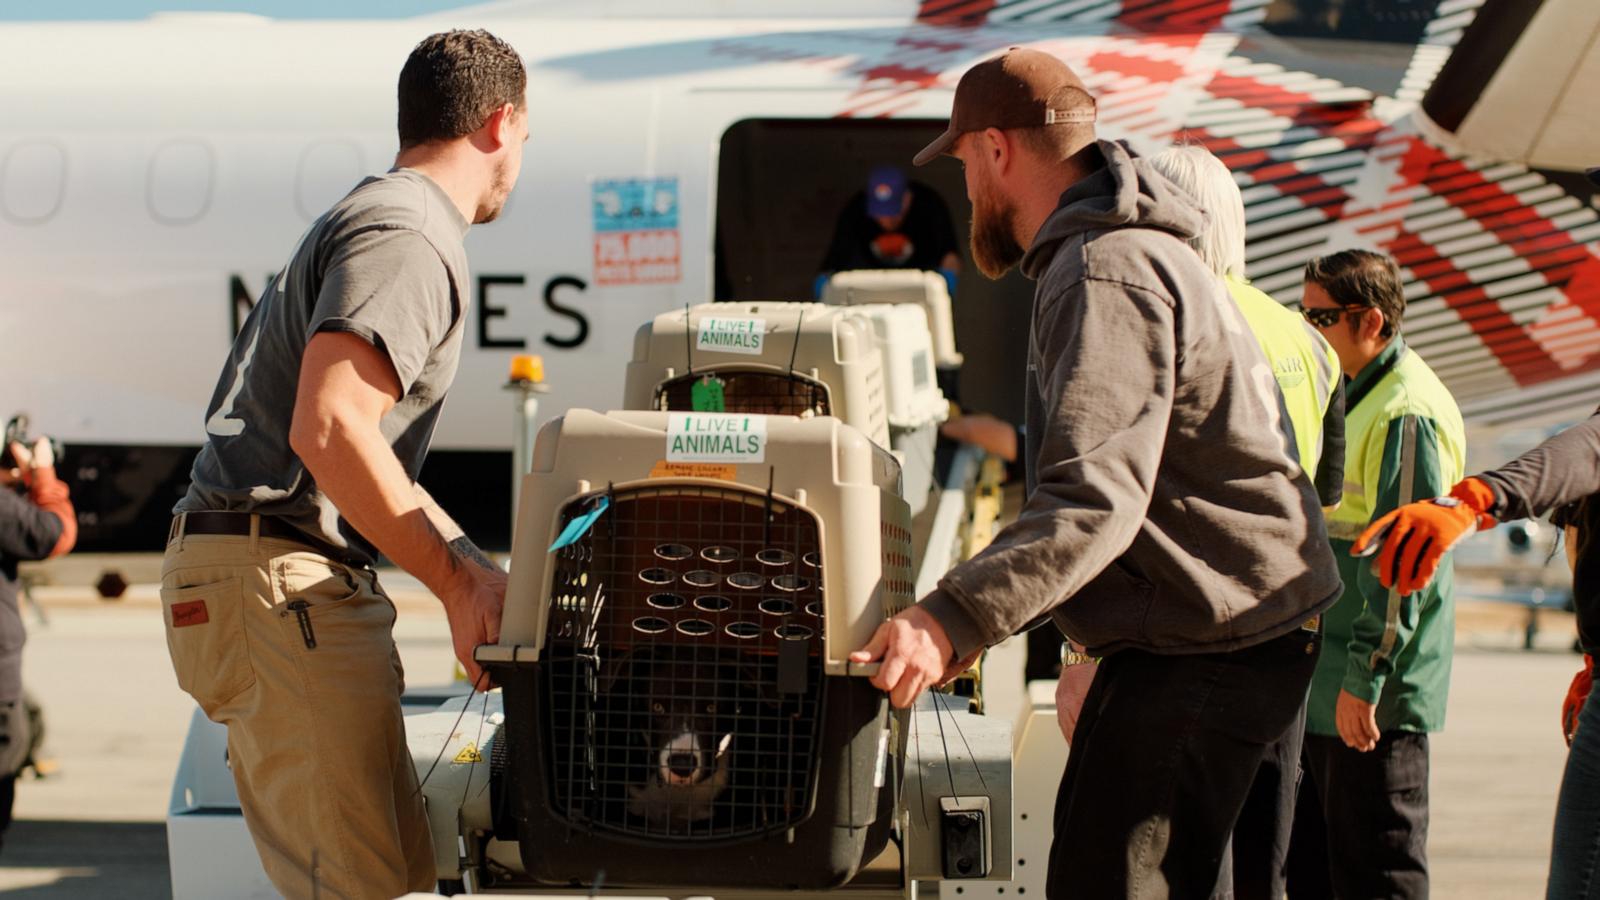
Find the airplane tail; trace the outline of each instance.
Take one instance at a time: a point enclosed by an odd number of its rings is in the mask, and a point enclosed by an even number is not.
[[[1470,22],[1484,0],[1401,0],[1380,3],[1331,0],[1112,0],[921,0],[917,20],[928,24],[972,26],[1017,23],[1048,23],[1117,24],[1142,32],[1204,32],[1222,29],[1237,31],[1260,25],[1311,36],[1410,43],[1437,42],[1450,44]]]

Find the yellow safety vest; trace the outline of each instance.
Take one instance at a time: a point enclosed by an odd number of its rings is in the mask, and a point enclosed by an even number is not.
[[[1284,398],[1296,441],[1300,464],[1309,476],[1314,476],[1321,456],[1323,420],[1340,374],[1339,359],[1330,344],[1304,319],[1249,283],[1229,275],[1224,281],[1271,366]]]

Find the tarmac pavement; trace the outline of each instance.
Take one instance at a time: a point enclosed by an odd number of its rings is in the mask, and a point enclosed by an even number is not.
[[[154,587],[136,584],[119,602],[102,601],[82,587],[38,588],[48,625],[28,616],[32,632],[26,656],[26,679],[46,708],[49,754],[60,772],[44,780],[25,779],[18,787],[17,821],[0,852],[0,895],[21,900],[170,897],[163,815],[192,704],[176,687],[169,667]],[[1541,612],[1543,632],[1535,650],[1522,651],[1523,612],[1507,606],[1463,603],[1447,729],[1433,739],[1431,855],[1435,896],[1455,898],[1504,898],[1541,896],[1548,861],[1551,816],[1566,752],[1557,725],[1559,706],[1579,658],[1570,652],[1571,616]],[[447,680],[453,658],[442,611],[403,577],[385,578],[401,610],[396,632],[409,681],[418,684]]]

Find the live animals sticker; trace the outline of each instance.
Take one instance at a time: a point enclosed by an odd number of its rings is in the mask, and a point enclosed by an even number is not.
[[[767,422],[765,416],[704,413],[671,413],[668,422],[666,457],[668,462],[726,463],[763,463],[767,432]]]
[[[766,329],[766,319],[754,317],[728,317],[706,316],[700,319],[697,332],[696,351],[735,353],[754,355],[761,355]]]

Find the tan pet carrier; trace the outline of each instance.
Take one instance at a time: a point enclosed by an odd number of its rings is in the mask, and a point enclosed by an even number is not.
[[[510,585],[499,643],[478,653],[505,690],[505,754],[496,831],[519,841],[526,870],[542,883],[585,885],[603,870],[606,884],[625,886],[692,883],[716,887],[817,889],[841,884],[884,846],[896,798],[891,761],[899,758],[886,697],[846,661],[886,617],[910,604],[913,579],[908,510],[898,493],[898,466],[888,452],[836,418],[574,410],[541,429],[517,524]]]

